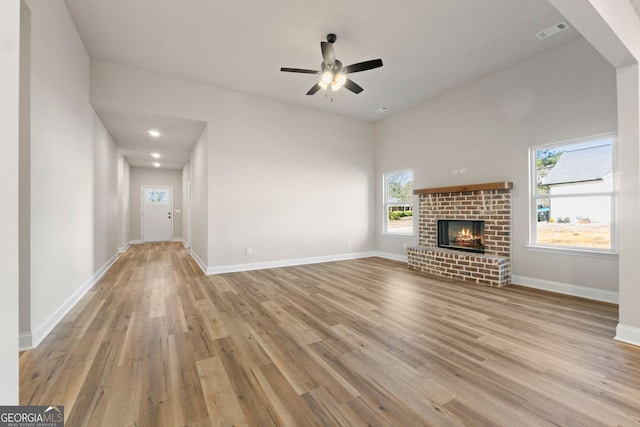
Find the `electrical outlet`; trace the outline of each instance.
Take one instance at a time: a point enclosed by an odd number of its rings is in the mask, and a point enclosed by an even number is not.
[[[452,171],[451,169],[451,174],[454,175],[458,174],[458,170],[457,169],[453,169]]]
[[[467,173],[467,168],[461,168],[459,171],[460,174],[464,174]]]
[[[350,240],[346,240],[348,241],[346,243],[347,247],[351,247],[352,244]]]
[[[245,255],[250,256],[248,255],[252,255],[252,248],[248,247],[246,248],[245,249]]]

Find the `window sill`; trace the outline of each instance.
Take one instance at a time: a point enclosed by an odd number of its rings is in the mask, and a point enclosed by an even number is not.
[[[577,249],[553,247],[545,246],[531,245],[527,245],[526,249],[530,251],[557,254],[562,255],[579,256],[617,260],[618,258],[618,254],[614,252],[583,249]]]
[[[414,233],[410,234],[392,233],[384,231],[381,233],[385,236],[397,237],[406,238],[412,238],[414,237]]]

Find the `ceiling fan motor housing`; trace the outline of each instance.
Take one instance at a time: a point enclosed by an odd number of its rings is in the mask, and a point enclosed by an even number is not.
[[[334,72],[340,72],[342,68],[342,62],[336,59],[333,65],[326,65],[325,62],[322,62],[321,65],[322,72],[328,70]]]

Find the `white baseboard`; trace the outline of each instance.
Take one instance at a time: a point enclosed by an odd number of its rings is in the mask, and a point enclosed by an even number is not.
[[[144,243],[140,240],[130,240],[129,243],[129,245],[134,245],[140,244]]]
[[[374,256],[392,260],[404,262],[408,262],[408,258],[407,255],[403,255],[385,252],[378,251],[374,251]]]
[[[620,324],[618,324],[616,330],[616,334],[615,339],[619,341],[624,342],[631,345],[640,346],[640,328],[633,327]]]
[[[19,351],[23,351],[32,349],[34,348],[33,344],[32,335],[31,331],[26,333],[20,333],[19,336]]]
[[[291,259],[254,263],[241,264],[218,266],[209,266],[206,270],[206,274],[209,275],[256,270],[285,267],[308,264],[338,261],[371,257],[376,253],[370,250],[369,252],[362,252],[343,254],[315,257]]]
[[[512,283],[523,286],[568,295],[605,302],[618,304],[619,299],[619,292],[590,288],[576,285],[526,277],[522,276],[514,275],[512,277]]]
[[[190,252],[191,257],[195,260],[198,265],[202,270],[205,275],[207,274],[207,268],[206,264],[197,254],[192,248]]]
[[[171,241],[175,243],[183,243],[184,246],[184,240],[181,238],[173,238]]]
[[[20,351],[36,348],[65,316],[77,303],[100,279],[109,269],[117,259],[119,254],[116,254],[97,271],[78,289],[53,313],[41,324],[32,330],[32,333],[24,333],[20,334]],[[22,347],[23,342],[29,346]]]
[[[130,245],[128,242],[126,245],[118,248],[118,253],[121,253],[119,254],[126,252],[130,246]]]

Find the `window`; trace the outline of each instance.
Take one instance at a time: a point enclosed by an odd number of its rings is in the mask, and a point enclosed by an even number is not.
[[[413,170],[404,170],[384,174],[384,232],[390,234],[411,236],[413,233],[413,207],[412,203],[413,195]]]
[[[613,165],[613,136],[610,135],[531,148],[530,157],[532,162],[531,245],[538,246],[606,252],[614,252],[613,234],[614,202]]]
[[[167,191],[163,190],[148,190],[147,193],[147,199],[148,203],[165,204],[167,203],[168,198]]]

